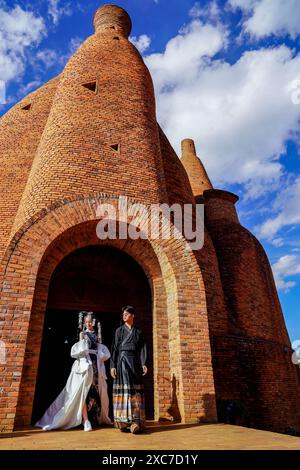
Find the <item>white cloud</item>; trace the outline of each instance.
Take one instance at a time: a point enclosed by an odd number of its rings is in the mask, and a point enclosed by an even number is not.
[[[142,55],[150,46],[151,42],[151,38],[149,37],[145,34],[142,35],[138,37],[132,35],[129,39],[135,46],[139,51]]]
[[[158,118],[175,149],[179,152],[181,139],[191,136],[196,142],[199,153],[214,183],[218,185],[241,183],[246,186],[248,197],[255,198],[268,191],[277,189],[284,170],[278,159],[285,150],[285,141],[293,135],[296,139],[299,132],[300,107],[292,104],[290,85],[299,75],[300,65],[300,55],[296,55],[286,46],[247,51],[238,61],[231,64],[213,57],[227,46],[228,37],[226,29],[219,24],[215,25],[194,20],[169,41],[163,53],[151,54],[145,60],[153,76],[156,92],[158,111]]]
[[[228,4],[233,8],[240,8],[243,10],[248,12],[253,10],[260,0],[228,0]]]
[[[32,12],[24,11],[20,6],[16,6],[13,10],[0,9],[0,79],[6,82],[13,79],[18,80],[23,74],[25,67],[25,53],[31,46],[39,44],[46,32],[45,24],[42,18],[34,15]]]
[[[276,215],[267,219],[261,226],[257,227],[258,234],[260,238],[266,239],[276,245],[278,232],[284,228],[290,226],[300,224],[300,177],[298,177],[293,184],[289,185],[286,189],[281,191],[277,197],[273,205],[273,210]]]
[[[84,40],[83,38],[77,36],[72,38],[71,39],[69,43],[69,54],[72,55],[76,52],[79,47],[83,44]]]
[[[42,82],[38,80],[33,80],[27,84],[20,87],[19,92],[19,96],[22,97],[26,96],[28,93],[36,89],[42,85]]]
[[[273,246],[278,247],[280,247],[284,245],[284,239],[280,237],[276,237],[278,238],[274,238],[272,241]]]
[[[190,16],[194,18],[200,18],[202,16],[203,12],[203,8],[200,4],[199,2],[196,2],[192,8],[191,8],[189,12],[189,16]]]
[[[200,2],[196,2],[190,10],[189,12],[189,16],[193,18],[199,18],[208,20],[212,22],[218,21],[220,20],[221,12],[220,8],[219,8],[217,0],[212,0],[204,6],[201,5]]]
[[[52,20],[55,26],[56,25],[58,24],[60,19],[63,15],[70,16],[72,13],[71,7],[70,3],[66,3],[64,6],[60,6],[61,2],[60,0],[49,0],[48,9],[48,13]]]
[[[273,34],[279,36],[284,35],[288,35],[295,39],[300,33],[300,0],[229,0],[229,5],[234,8],[241,8],[246,14],[246,18],[244,21],[243,26],[244,32],[248,33],[257,38],[262,38]]]
[[[36,58],[43,63],[43,64],[46,68],[50,68],[58,62],[58,56],[56,51],[55,50],[45,49],[44,50],[40,50],[36,55]]]
[[[73,54],[74,54],[84,41],[81,37],[73,37],[69,42],[67,51],[63,53],[61,51],[52,49],[43,49],[38,52],[32,60],[32,66],[38,70],[40,67],[40,63],[42,63],[44,67],[48,68],[57,67],[62,68],[68,61]]]
[[[224,31],[209,24],[205,25],[198,20],[195,20],[180,30],[179,34],[168,42],[164,53],[155,53],[145,58],[145,60],[151,71],[155,82],[157,92],[160,93],[165,89],[169,87],[173,88],[181,84],[193,85],[193,81],[198,75],[199,71],[207,62],[207,58],[212,57],[226,45],[227,41],[227,35]],[[160,96],[158,102],[158,103],[163,96]]]
[[[283,290],[287,292],[296,285],[296,281],[286,280],[287,278],[300,274],[300,255],[283,255],[277,262],[272,265],[272,269],[274,274],[276,285],[279,290]]]
[[[5,104],[6,104],[6,86],[5,82],[6,81],[0,80],[0,105]]]

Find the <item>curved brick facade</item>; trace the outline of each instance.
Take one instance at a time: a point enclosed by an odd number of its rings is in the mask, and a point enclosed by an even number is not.
[[[42,367],[43,326],[54,308],[62,315],[71,315],[72,310],[86,309],[87,305],[103,314],[113,315],[130,291],[131,303],[139,307],[141,325],[151,341],[152,366],[146,392],[152,394],[151,407],[155,419],[177,420],[188,423],[213,422],[222,418],[222,408],[229,399],[243,408],[238,417],[241,424],[286,432],[289,428],[300,432],[298,369],[290,361],[291,349],[269,263],[260,244],[239,222],[234,206],[237,196],[213,189],[205,168],[197,157],[193,141],[187,138],[182,144],[183,157],[180,161],[157,122],[152,79],[138,51],[128,40],[132,22],[124,10],[114,5],[106,5],[97,11],[94,18],[95,34],[89,37],[69,61],[61,75],[24,99],[0,120],[0,151],[4,170],[1,174],[0,283],[0,311],[1,339],[6,344],[7,362],[0,365],[0,430],[6,431],[32,422],[33,402],[38,400],[38,366]],[[171,239],[101,240],[96,236],[98,204],[118,204],[124,195],[133,203],[154,204],[189,204],[195,216],[196,202],[205,204],[205,231],[203,249],[190,251],[184,237],[175,237],[176,229],[173,225]],[[122,284],[122,273],[132,270],[133,279],[138,267],[143,270],[147,283],[141,282],[137,293]],[[84,270],[93,259],[88,287],[84,291]],[[83,272],[83,281],[72,285],[72,272]],[[112,300],[108,292],[116,292],[116,297]],[[118,218],[118,231],[124,222]],[[142,225],[147,223],[142,213]],[[67,281],[65,288],[58,283]]]
[[[15,232],[36,212],[58,201],[79,194],[86,195],[106,191],[136,198],[139,202],[152,203],[167,202],[167,198],[155,110],[155,103],[152,79],[137,50],[124,35],[109,27],[108,29],[101,28],[83,44],[69,61],[61,77],[43,135],[36,154],[33,169],[28,180],[14,226]],[[64,182],[60,180],[64,174]]]
[[[256,428],[262,426],[270,430],[275,429],[282,432],[299,431],[300,415],[299,403],[300,385],[300,370],[291,361],[292,351],[270,265],[263,248],[256,238],[246,229],[240,225],[235,207],[238,198],[229,192],[217,190],[208,190],[204,192],[205,210],[205,220],[216,250],[225,298],[229,314],[228,319],[228,335],[217,333],[211,335],[215,376],[216,395],[220,401],[233,400],[239,408],[239,422]]]
[[[0,230],[0,258],[2,257],[7,243],[16,213],[19,207],[22,194],[25,187],[35,154],[43,131],[49,114],[59,78],[55,78],[36,91],[29,95],[16,105],[0,119],[0,165],[1,169],[0,178],[0,190],[1,194],[0,207],[0,217],[1,221]]]

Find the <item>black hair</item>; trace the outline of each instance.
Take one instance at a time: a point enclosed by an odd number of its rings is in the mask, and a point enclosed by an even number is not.
[[[122,312],[123,314],[125,310],[126,311],[131,314],[135,315],[135,311],[134,307],[130,305],[125,305],[127,306],[123,306],[122,308]]]

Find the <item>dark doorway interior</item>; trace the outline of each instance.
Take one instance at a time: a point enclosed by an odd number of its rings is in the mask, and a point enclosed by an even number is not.
[[[40,418],[65,385],[74,360],[70,355],[71,347],[77,340],[78,311],[83,310],[94,311],[97,320],[101,321],[103,342],[110,349],[115,330],[121,323],[121,306],[127,304],[134,305],[137,311],[136,324],[142,328],[146,338],[149,356],[149,373],[145,380],[146,415],[147,419],[153,419],[154,415],[152,343],[152,310],[151,293],[148,281],[142,268],[129,256],[120,250],[111,247],[92,246],[75,251],[67,256],[57,267],[51,279],[41,348],[32,417],[32,425]],[[112,390],[112,380],[109,373],[109,360],[106,364],[110,399]],[[112,417],[112,405],[110,411]]]

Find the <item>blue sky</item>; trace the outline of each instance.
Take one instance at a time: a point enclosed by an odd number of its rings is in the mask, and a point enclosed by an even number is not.
[[[199,155],[204,163],[215,187],[231,190],[240,196],[238,207],[241,222],[257,236],[265,248],[273,268],[284,313],[291,340],[300,339],[299,307],[300,283],[300,171],[299,145],[300,141],[300,0],[209,0],[205,1],[181,0],[120,0],[116,3],[128,10],[133,22],[132,40],[140,50],[153,76],[156,94],[158,119],[179,154],[181,138],[191,137],[195,140]],[[0,105],[0,116],[25,95],[61,72],[69,57],[86,38],[93,33],[92,17],[96,9],[104,3],[98,0],[38,0],[24,1],[0,0],[0,78],[6,85],[6,105]]]

